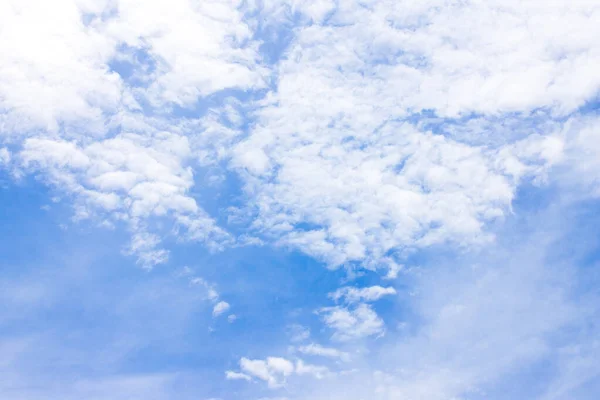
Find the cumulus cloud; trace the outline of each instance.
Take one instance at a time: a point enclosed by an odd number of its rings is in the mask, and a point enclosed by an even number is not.
[[[10,128],[7,133],[24,132],[38,128],[58,133],[65,124],[96,134],[105,133],[107,119],[125,107],[140,108],[135,98],[140,96],[159,106],[173,104],[184,106],[193,105],[198,98],[226,89],[249,89],[263,86],[262,70],[250,28],[243,19],[243,14],[235,3],[219,1],[195,5],[186,0],[177,0],[173,2],[125,0],[92,2],[75,0],[53,5],[37,0],[3,2],[0,11],[0,24],[4,27],[0,39],[3,61],[0,70],[0,107],[3,125]],[[134,71],[133,77],[124,77],[127,82],[112,68],[116,63]]]
[[[291,18],[295,12],[306,17],[295,29],[296,37],[280,66],[280,95],[285,90],[298,90],[296,104],[302,108],[311,107],[322,116],[333,116],[332,110],[359,112],[345,119],[367,121],[424,110],[435,110],[439,115],[450,116],[472,113],[492,114],[550,107],[560,114],[572,111],[597,94],[600,81],[593,68],[600,54],[593,37],[598,33],[598,17],[594,4],[585,0],[544,4],[533,1],[462,1],[433,0],[416,3],[385,1],[352,1],[339,4],[329,1],[317,1],[324,14],[316,15],[311,2],[295,2],[287,16]],[[548,26],[548,21],[559,21],[563,23]],[[265,14],[280,17],[270,9]],[[374,104],[369,101],[375,98],[380,100]],[[308,97],[317,102],[305,102]]]
[[[320,127],[321,116],[307,110],[304,116],[295,105],[285,110],[284,101],[263,110],[264,116],[253,135],[238,147],[237,152],[247,148],[268,148],[273,167],[248,181],[257,216],[253,226],[282,244],[298,248],[334,266],[361,262],[360,267],[373,269],[383,264],[393,272],[398,270],[396,259],[406,250],[448,243],[464,246],[488,243],[494,238],[486,229],[486,225],[507,215],[520,180],[525,176],[533,176],[553,161],[554,153],[535,155],[516,151],[524,146],[516,144],[501,153],[496,149],[465,144],[431,132],[424,132],[409,124],[379,121],[369,128],[349,122]],[[498,162],[499,156],[512,157],[521,167],[512,169]],[[530,145],[545,143],[545,137],[525,139]],[[347,113],[349,119],[356,113]]]
[[[301,376],[304,375],[308,375],[313,377],[319,380],[324,378],[331,374],[327,367],[308,364],[301,360],[297,360],[295,373]]]
[[[35,0],[17,1],[9,0],[0,4],[0,23],[3,27],[0,37],[0,51],[2,58],[0,65],[0,123],[3,127],[2,134],[11,136],[36,129],[57,133],[63,124],[74,125],[77,129],[96,134],[103,134],[105,121],[109,114],[117,111],[121,100],[122,82],[117,74],[109,70],[107,64],[115,52],[116,41],[105,35],[94,26],[86,26],[82,20],[82,13],[101,13],[108,2],[63,1],[55,4]]]
[[[343,361],[347,361],[350,359],[350,355],[347,352],[341,351],[335,348],[325,347],[321,345],[313,343],[303,346],[299,347],[298,351],[304,354],[308,355],[324,357],[335,359],[339,359]]]
[[[166,260],[167,254],[165,250],[158,248],[161,240],[158,234],[146,231],[146,221],[152,217],[173,216],[183,232],[194,238],[200,238],[206,242],[227,240],[227,236],[187,193],[193,184],[193,172],[186,164],[190,151],[187,138],[175,134],[165,133],[149,136],[131,133],[96,142],[85,146],[69,141],[40,138],[30,138],[26,140],[19,155],[24,169],[41,172],[48,181],[61,190],[73,194],[78,208],[78,214],[82,219],[98,213],[101,217],[107,214],[110,219],[127,223],[134,233],[129,249],[131,253],[138,254],[142,263],[148,267]]]
[[[218,316],[224,313],[230,309],[230,304],[224,301],[220,301],[214,306],[213,311],[213,316]]]
[[[126,220],[134,236],[127,252],[136,253],[145,267],[167,260],[168,252],[158,247],[159,237],[149,226],[151,217],[168,215],[175,220],[177,234],[203,242],[213,249],[221,249],[227,236],[187,193],[193,184],[193,172],[185,160],[196,159],[203,150],[194,148],[205,141],[192,139],[192,146],[186,134],[180,134],[179,123],[169,115],[175,105],[181,107],[194,106],[198,99],[226,89],[245,90],[262,87],[264,74],[252,34],[237,4],[219,1],[195,5],[186,0],[165,3],[161,1],[141,2],[130,0],[92,2],[73,0],[50,6],[45,1],[5,2],[0,6],[0,49],[3,55],[0,70],[0,122],[3,136],[0,141],[12,141],[18,150],[15,159],[21,159],[27,171],[40,171],[60,190],[76,195],[76,219],[99,214],[103,224]],[[157,109],[155,118],[149,110],[153,107]],[[194,126],[208,126],[203,121]]]
[[[600,118],[593,116],[574,120],[563,129],[561,133],[564,138],[564,157],[561,161],[560,165],[563,170],[559,175],[560,179],[567,190],[571,192],[574,187],[581,197],[582,194],[585,197],[591,195],[597,198],[600,193],[600,187],[598,184],[600,176],[600,162],[598,162],[600,154]]]
[[[318,311],[326,325],[334,331],[331,339],[342,341],[348,341],[355,340],[375,335],[383,335],[385,330],[383,321],[369,305],[361,303],[352,308],[341,307],[339,306],[322,308]]]
[[[243,380],[250,381],[251,379],[251,377],[250,376],[243,373],[236,372],[232,371],[226,371],[226,379],[231,380]]]
[[[367,287],[363,288],[349,287],[338,288],[335,292],[329,294],[330,297],[336,301],[342,300],[348,303],[355,303],[363,301],[370,302],[378,300],[384,296],[389,295],[396,295],[396,290],[392,287],[382,287],[377,285],[375,286]]]
[[[8,149],[4,148],[0,148],[0,165],[5,165],[9,163],[11,159],[11,154]]]
[[[161,1],[120,0],[114,5],[118,13],[114,18],[109,18],[103,26],[107,36],[116,38],[136,50],[146,52],[155,62],[155,69],[145,78],[150,81],[146,93],[150,99],[158,104],[173,103],[183,106],[193,105],[197,99],[224,89],[235,88],[242,90],[255,88],[263,86],[256,44],[252,40],[252,31],[243,18],[243,14],[236,2],[216,1],[197,4],[184,0],[178,0],[166,3]]]
[[[302,360],[297,360],[296,363],[281,357],[269,357],[264,360],[259,359],[255,360],[244,358],[240,360],[240,367],[243,372],[226,371],[226,375],[227,379],[241,379],[249,381],[253,377],[263,381],[267,383],[269,388],[274,389],[284,386],[287,379],[293,375],[300,376],[309,376],[318,379],[322,379],[332,374],[327,367],[310,364],[306,363]]]
[[[598,15],[588,1],[569,2],[567,9],[559,1],[548,7],[534,2],[448,2],[443,0],[405,4],[389,1],[335,3],[322,0],[318,7],[295,1],[289,8],[268,2],[264,11],[265,18],[273,17],[273,23],[300,15],[304,17],[293,28],[294,38],[277,65],[277,87],[261,104],[250,136],[233,150],[232,165],[248,174],[247,190],[257,216],[254,226],[280,243],[298,248],[334,266],[355,262],[370,269],[378,265],[397,265],[393,253],[449,242],[462,247],[486,243],[493,239],[485,225],[507,215],[521,179],[541,173],[556,159],[532,159],[520,152],[524,147],[552,145],[545,137],[523,139],[532,133],[532,110],[546,110],[542,117],[551,121],[576,110],[599,93],[600,81],[592,69],[600,55],[592,37],[598,26]],[[495,124],[487,120],[522,112],[520,120],[510,126],[510,136],[471,143],[479,127],[469,121],[471,117],[488,126]],[[525,143],[498,150],[497,140],[512,141],[524,139]],[[458,135],[446,134],[445,127],[459,124],[463,131]],[[500,155],[512,160],[511,166],[496,162]],[[546,21],[564,21],[549,28]]]
[[[282,386],[285,382],[285,378],[294,372],[294,367],[293,363],[286,359],[278,357],[269,357],[265,360],[254,360],[243,358],[240,361],[240,367],[243,372],[244,373],[266,382],[270,388],[276,388]]]
[[[512,126],[524,143],[498,149],[468,142],[477,128],[463,119],[474,114],[484,123],[500,115],[546,110],[548,119],[562,117],[594,98],[600,87],[594,68],[600,56],[594,40],[599,18],[587,1],[573,1],[566,9],[558,3],[543,7],[531,2],[448,2],[439,0],[407,5],[389,1],[336,3],[331,1],[238,3],[216,1],[198,5],[182,0],[172,2],[127,0],[95,2],[69,1],[50,7],[42,1],[4,3],[0,44],[5,56],[0,71],[3,133],[28,132],[24,157],[31,159],[36,146],[44,146],[67,159],[36,160],[42,168],[97,169],[98,152],[130,147],[131,135],[107,138],[111,131],[128,126],[147,151],[161,152],[165,140],[156,140],[157,133],[170,126],[172,138],[187,139],[188,154],[177,156],[209,164],[226,159],[244,180],[252,229],[279,244],[298,248],[334,266],[352,264],[372,269],[384,265],[394,277],[404,251],[448,242],[463,247],[490,242],[493,237],[485,226],[507,215],[521,179],[546,173],[557,153],[532,154],[526,147],[554,146],[542,131],[538,138],[523,139],[530,134],[528,123]],[[167,213],[172,207],[187,210],[173,215],[180,231],[215,248],[222,248],[224,234],[185,192],[191,187],[191,170],[174,171],[180,181],[140,182],[140,166],[104,171],[95,176],[89,171],[64,177],[61,184],[84,195],[86,202],[110,211],[117,219]],[[269,87],[268,93],[244,105],[231,94],[201,118],[177,118],[176,107],[194,107],[198,100],[225,90],[255,93]],[[277,27],[290,29],[290,42],[272,64],[266,63],[256,32]],[[461,124],[462,134],[441,136],[445,121]],[[91,210],[79,205],[78,217],[87,217]],[[569,23],[544,24],[559,17]],[[129,199],[113,192],[130,190]],[[51,137],[35,137],[39,128]],[[246,133],[244,118],[252,118]],[[427,126],[428,117],[439,122]],[[164,259],[157,254],[146,259]]]

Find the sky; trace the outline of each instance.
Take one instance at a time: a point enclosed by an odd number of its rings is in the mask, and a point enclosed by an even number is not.
[[[336,0],[0,0],[0,398],[8,400],[483,400],[594,400],[600,397],[600,2],[593,0]]]

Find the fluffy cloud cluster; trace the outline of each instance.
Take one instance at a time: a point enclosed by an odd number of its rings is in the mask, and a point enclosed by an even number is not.
[[[123,87],[121,80],[117,73],[110,71],[107,64],[114,55],[117,42],[93,27],[84,25],[83,13],[101,13],[107,1],[64,1],[53,3],[35,0],[7,0],[0,3],[0,51],[2,58],[0,69],[0,133],[10,137],[37,129],[44,131],[56,133],[68,126],[76,129],[79,134],[83,131],[102,135],[106,118],[119,109]]]
[[[20,156],[23,168],[42,170],[50,181],[59,188],[75,196],[79,218],[85,218],[97,211],[102,215],[109,215],[112,221],[124,221],[134,232],[131,248],[145,265],[152,265],[164,260],[166,254],[164,250],[156,249],[161,239],[155,234],[146,232],[147,221],[153,217],[172,216],[184,229],[191,230],[191,234],[216,243],[226,239],[227,234],[215,226],[213,222],[186,192],[193,184],[193,171],[184,164],[190,153],[187,138],[163,132],[154,136],[143,136],[135,134],[123,134],[113,138],[94,142],[84,147],[70,141],[35,138],[25,140]],[[188,224],[191,218],[194,224]]]
[[[237,1],[191,2],[187,0],[163,1],[119,0],[113,6],[116,16],[105,21],[95,21],[107,36],[116,38],[119,44],[131,48],[120,57],[125,63],[129,62],[135,68],[140,66],[140,62],[132,55],[131,51],[143,51],[152,61],[151,68],[140,71],[137,78],[149,84],[142,92],[155,104],[176,104],[182,106],[194,105],[198,99],[222,90],[234,88],[242,90],[263,87],[257,44],[252,40],[252,31],[244,20]]]
[[[370,302],[375,301],[387,295],[396,295],[396,290],[392,287],[382,287],[378,285],[364,288],[348,287],[343,287],[330,294],[329,296],[336,301],[342,300],[347,303],[356,303],[362,301]]]
[[[195,141],[181,135],[170,114],[175,107],[194,107],[198,99],[226,89],[238,90],[262,87],[263,80],[255,42],[237,4],[220,1],[198,4],[183,0],[173,2],[124,0],[92,2],[84,0],[62,1],[53,5],[43,1],[4,1],[0,6],[0,50],[3,55],[0,65],[0,138],[15,150],[14,164],[47,177],[60,190],[76,195],[78,219],[102,211],[101,221],[126,220],[133,233],[130,252],[138,255],[140,262],[147,266],[166,261],[167,251],[157,248],[163,234],[149,229],[150,217],[169,215],[175,220],[175,230],[219,248],[228,237],[187,193],[193,185],[193,171],[187,165],[189,160],[198,158],[202,150],[194,148]],[[2,162],[9,163],[8,152],[3,149]]]
[[[141,2],[136,0],[100,1],[74,0],[52,4],[37,0],[16,1],[10,0],[0,4],[0,50],[3,54],[0,69],[0,116],[4,135],[41,129],[60,134],[88,132],[100,135],[106,131],[106,121],[122,110],[141,108],[136,100],[143,100],[162,107],[174,104],[182,106],[193,105],[199,98],[224,89],[262,87],[263,81],[256,45],[251,39],[252,34],[235,2],[218,1],[195,4],[186,0]],[[114,70],[115,65],[127,71],[120,74]]]
[[[593,71],[600,54],[593,38],[598,30],[599,15],[588,1],[570,2],[566,9],[560,1],[547,5],[536,2],[456,2],[439,0],[413,4],[388,1],[366,2],[294,2],[291,9],[273,4],[264,15],[303,15],[293,30],[295,37],[276,68],[277,86],[260,105],[250,137],[237,146],[231,162],[247,174],[247,190],[257,215],[255,229],[319,258],[333,266],[355,262],[365,265],[393,264],[395,256],[401,250],[451,242],[462,247],[490,240],[485,225],[507,213],[522,178],[535,177],[559,158],[562,144],[547,138],[553,131],[543,131],[533,139],[526,138],[538,130],[531,120],[540,109],[544,120],[552,120],[572,113],[598,93],[600,81]],[[474,135],[499,115],[521,115],[518,123],[511,124],[507,136],[472,145]],[[526,146],[542,148],[551,147],[542,157],[516,152]],[[548,21],[564,21],[548,29]],[[460,133],[451,128],[461,124]]]
[[[562,143],[547,140],[552,131],[537,132],[528,120],[533,110],[543,110],[545,119],[563,118],[596,96],[600,83],[594,68],[600,57],[594,41],[599,25],[596,9],[585,0],[571,2],[566,9],[559,1],[543,7],[534,1],[514,3],[434,0],[411,5],[388,1],[366,2],[211,2],[118,0],[95,2],[75,0],[53,5],[32,0],[2,3],[0,45],[4,56],[0,72],[0,114],[3,137],[18,153],[21,145],[42,147],[60,158],[63,142],[76,142],[79,147],[104,146],[131,135],[113,136],[114,129],[135,132],[146,149],[162,143],[152,137],[165,130],[188,138],[188,154],[181,158],[207,163],[226,160],[242,177],[248,198],[241,212],[252,217],[251,230],[277,243],[298,248],[332,265],[357,264],[370,269],[382,265],[397,272],[404,251],[445,243],[463,246],[488,242],[492,238],[485,225],[507,214],[521,179],[545,173],[560,156]],[[188,178],[178,189],[152,186],[152,197],[132,193],[133,213],[161,213],[174,199],[188,214],[178,214],[178,223],[198,231],[197,237],[211,243],[214,222],[185,195],[191,186]],[[509,113],[520,122],[512,124],[510,137],[472,144],[475,133],[489,129],[491,119]],[[127,200],[99,189],[87,199],[114,211]],[[194,110],[213,95],[222,99],[212,112],[178,120],[182,109]],[[274,53],[267,49],[272,38],[258,33],[288,31],[289,43],[280,42]],[[151,248],[157,237],[137,238],[138,246]],[[79,182],[75,176],[69,186],[103,185],[100,181]],[[522,152],[524,147],[540,148],[551,146],[543,153]],[[122,170],[121,180],[138,172]],[[545,27],[559,18],[567,22]],[[23,143],[15,134],[31,136]]]
[[[249,148],[251,152],[261,151],[271,165],[249,180],[258,216],[254,227],[278,238],[283,243],[297,247],[334,265],[361,261],[366,268],[384,262],[393,264],[393,257],[403,250],[450,242],[462,245],[490,241],[484,224],[504,216],[510,207],[522,171],[507,170],[502,154],[495,150],[463,144],[430,132],[421,132],[409,124],[385,123],[374,132],[360,129],[351,130],[347,127],[308,127],[305,131],[301,125],[320,120],[312,113],[301,114],[296,106],[289,109],[272,110],[285,125],[277,128],[275,134],[267,127],[257,132],[236,150]],[[523,166],[530,162],[511,155]]]
[[[234,380],[244,380],[249,381],[254,378],[258,379],[267,383],[270,388],[274,389],[285,385],[287,378],[293,375],[300,376],[311,376],[317,379],[321,379],[331,374],[330,371],[325,367],[305,363],[303,360],[298,360],[294,363],[284,358],[278,357],[269,357],[263,361],[259,359],[255,360],[244,358],[241,359],[239,364],[242,372],[228,371],[226,373],[227,379]]]
[[[334,359],[339,359],[343,361],[347,361],[350,359],[350,355],[347,352],[341,351],[335,348],[325,347],[321,345],[313,343],[303,346],[299,347],[298,350],[301,353],[308,355],[324,357]]]
[[[383,320],[377,314],[369,305],[362,303],[354,307],[342,307],[338,306],[330,307],[324,307],[318,311],[322,316],[323,322],[330,328],[334,330],[332,340],[345,341],[355,340],[375,335],[383,335],[385,331]]]
[[[562,114],[573,111],[597,94],[600,82],[594,66],[600,61],[600,52],[595,42],[600,29],[597,4],[586,0],[539,2],[532,0],[520,1],[432,0],[415,3],[401,3],[391,0],[337,2],[324,0],[315,2],[267,2],[266,17],[278,18],[287,11],[290,17],[295,14],[301,25],[295,27],[296,38],[279,67],[279,97],[296,95],[295,105],[310,108],[320,116],[328,118],[352,110],[348,119],[366,124],[425,110],[435,110],[439,115],[453,117],[471,113],[492,114],[529,111],[538,108],[549,107]]]

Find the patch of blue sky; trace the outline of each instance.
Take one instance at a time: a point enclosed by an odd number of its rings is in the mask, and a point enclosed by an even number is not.
[[[287,274],[290,265],[298,265],[286,255],[277,260],[260,249],[241,249],[227,254],[211,255],[196,244],[189,254],[183,245],[169,264],[149,272],[133,266],[130,258],[119,252],[128,235],[122,230],[106,230],[93,225],[70,222],[70,208],[59,202],[48,208],[49,189],[33,181],[0,191],[0,207],[3,222],[0,227],[0,246],[3,257],[2,278],[2,343],[14,337],[33,338],[34,342],[18,355],[12,366],[23,376],[47,378],[50,371],[56,380],[92,380],[113,375],[173,373],[193,374],[214,382],[213,386],[219,387],[225,369],[231,362],[231,356],[245,354],[246,339],[269,348],[281,334],[282,323],[287,319],[287,306],[305,304],[298,298],[290,298],[290,293],[297,293],[300,284]],[[233,324],[225,319],[213,320],[204,288],[189,281],[193,276],[180,275],[184,266],[190,266],[192,271],[214,283],[224,299],[230,301],[239,317]],[[279,263],[280,273],[271,273],[272,279],[264,282],[264,269]],[[313,273],[323,272],[321,266],[313,265]]]
[[[148,82],[148,75],[156,72],[158,61],[149,53],[148,49],[129,46],[125,44],[121,44],[117,49],[116,55],[108,65],[111,71],[116,72],[127,85],[133,87],[146,87]]]
[[[58,382],[92,381],[115,375],[122,376],[171,373],[193,376],[205,383],[193,393],[235,400],[237,384],[223,381],[223,370],[235,368],[241,356],[260,357],[278,350],[285,355],[288,342],[286,326],[292,324],[319,327],[312,310],[325,300],[324,294],[335,289],[339,277],[328,272],[318,263],[303,255],[257,248],[244,248],[211,255],[197,245],[180,245],[168,264],[148,272],[132,266],[130,259],[119,252],[127,232],[107,230],[68,222],[69,210],[45,210],[48,192],[43,186],[32,183],[2,191],[0,207],[3,211],[0,238],[3,257],[2,287],[10,287],[3,295],[1,342],[14,338],[36,338],[26,351],[21,352],[13,366],[20,374],[43,380],[38,383],[48,393],[49,383],[43,381],[50,376]],[[211,319],[211,306],[201,288],[189,281],[196,274],[216,286],[222,298],[230,302],[237,319],[230,324],[226,318]],[[327,333],[312,329],[312,340],[326,340]],[[175,386],[172,393],[178,397],[186,394],[182,388]],[[180,275],[183,266],[189,266],[193,276]]]

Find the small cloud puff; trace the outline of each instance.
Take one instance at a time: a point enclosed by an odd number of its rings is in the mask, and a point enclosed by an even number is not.
[[[224,301],[220,301],[214,306],[213,311],[213,316],[216,317],[222,314],[228,310],[229,310],[230,306],[229,303],[228,303]]]
[[[342,299],[347,303],[356,303],[362,301],[372,302],[378,300],[384,296],[396,294],[396,290],[392,287],[382,287],[377,285],[365,288],[345,287],[339,289],[334,292],[329,294],[329,297],[337,301]]]

